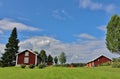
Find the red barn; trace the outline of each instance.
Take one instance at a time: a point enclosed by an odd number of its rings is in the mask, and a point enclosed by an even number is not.
[[[32,64],[37,65],[37,54],[30,50],[25,50],[25,51],[18,53],[16,57],[16,66],[22,64],[28,65]]]
[[[103,63],[109,62],[110,63],[113,61],[111,59],[107,57],[102,55],[102,56],[99,57],[95,59],[94,60],[87,63],[87,67],[96,67]]]

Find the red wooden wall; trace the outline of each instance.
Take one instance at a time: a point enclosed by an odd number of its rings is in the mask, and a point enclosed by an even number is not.
[[[97,66],[101,64],[106,62],[110,62],[111,64],[111,60],[103,56],[101,56],[101,57],[95,60],[94,61],[94,66]]]
[[[25,51],[19,54],[18,55],[18,59],[17,64],[24,64],[28,65],[33,64],[35,65],[35,60],[36,62],[35,58],[36,60],[36,55],[32,53],[29,51],[27,51],[28,52],[29,52],[29,56],[25,56],[25,53],[26,51]],[[24,63],[24,58],[27,57],[29,58],[29,62],[28,63]]]
[[[103,63],[109,62],[110,64],[112,61],[112,60],[104,56],[101,56],[96,59],[92,61],[87,63],[87,67],[94,67],[98,66]]]

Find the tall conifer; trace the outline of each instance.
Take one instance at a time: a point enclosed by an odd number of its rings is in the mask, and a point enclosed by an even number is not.
[[[5,52],[2,56],[2,60],[4,65],[7,66],[9,66],[14,65],[14,64],[16,57],[17,52],[18,54],[19,46],[18,47],[19,40],[17,38],[17,30],[15,27],[12,31],[12,32],[8,40],[8,43],[6,45]]]

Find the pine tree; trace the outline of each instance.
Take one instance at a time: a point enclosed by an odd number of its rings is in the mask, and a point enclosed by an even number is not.
[[[47,60],[48,64],[48,65],[52,65],[53,63],[53,58],[49,53],[48,58],[48,62]]]
[[[119,16],[115,14],[115,15],[112,16],[111,19],[108,24],[107,27],[106,41],[106,45],[109,51],[113,52],[111,53],[116,53],[120,54],[120,17]]]
[[[8,43],[6,45],[5,52],[2,56],[2,60],[4,65],[6,66],[10,66],[13,65],[15,60],[16,60],[16,54],[18,53],[19,47],[18,45],[19,41],[17,38],[17,30],[15,27],[12,31],[12,32],[8,40]]]
[[[54,63],[57,64],[58,64],[58,57],[56,55],[54,58]]]

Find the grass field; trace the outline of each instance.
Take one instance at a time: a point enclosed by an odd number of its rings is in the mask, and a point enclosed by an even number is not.
[[[29,68],[22,69],[19,67],[8,67],[4,68],[0,68],[0,79],[120,79],[120,69],[116,68],[107,67],[103,67],[89,68],[72,68],[56,67],[48,67],[44,69],[38,69],[37,67],[33,69],[29,69]]]

